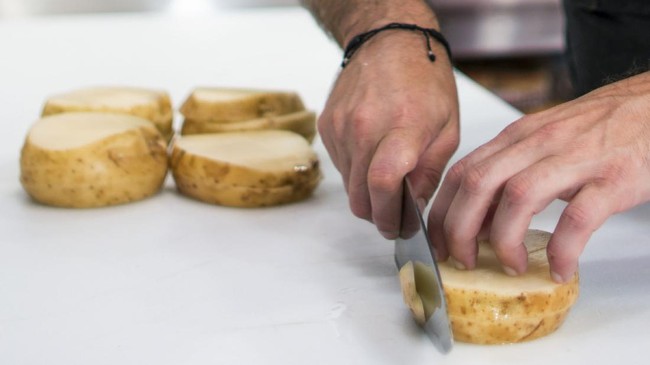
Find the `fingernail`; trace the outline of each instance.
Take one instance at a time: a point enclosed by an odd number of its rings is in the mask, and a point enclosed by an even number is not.
[[[562,276],[555,272],[551,272],[551,276],[552,280],[556,282],[556,283],[560,283],[560,284],[565,282],[565,281]]]
[[[503,271],[509,276],[513,277],[518,276],[518,275],[517,271],[512,268],[507,266],[503,266]]]
[[[466,270],[466,266],[462,263],[454,259],[453,258],[453,262],[456,269],[461,270]]]

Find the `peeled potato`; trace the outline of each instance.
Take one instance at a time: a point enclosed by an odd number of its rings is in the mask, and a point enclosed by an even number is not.
[[[69,112],[98,112],[123,113],[147,119],[153,123],[166,140],[170,140],[173,133],[172,127],[173,113],[169,95],[163,91],[150,89],[127,87],[95,87],[77,90],[50,97],[45,104],[42,115],[46,116]]]
[[[247,131],[275,129],[292,131],[301,135],[311,142],[316,134],[316,129],[315,125],[316,115],[313,111],[300,111],[294,113],[277,116],[271,116],[239,122],[227,123],[217,123],[206,120],[201,120],[185,119],[183,124],[181,133],[184,135],[197,134]]]
[[[554,283],[550,277],[546,246],[551,235],[547,232],[535,230],[528,230],[524,242],[528,250],[528,268],[526,273],[517,277],[512,277],[503,273],[502,268],[488,242],[480,242],[476,269],[469,271],[456,269],[448,262],[440,263],[439,268],[447,302],[447,310],[450,318],[455,339],[459,341],[483,344],[513,343],[531,340],[551,333],[559,327],[577,298],[579,290],[579,281],[577,273],[570,282],[563,284]],[[411,275],[408,268],[403,268],[400,274],[403,291],[410,291],[414,286],[404,285]],[[410,303],[406,298],[412,297],[414,293],[405,293],[404,297],[406,302],[415,314],[419,313],[419,303]],[[420,317],[417,322],[423,322],[427,319]]]
[[[209,121],[215,123],[229,123],[283,115],[306,110],[298,94],[290,92],[244,89],[226,88],[196,88],[181,107],[181,112],[185,118],[196,121]]]
[[[21,152],[21,184],[32,198],[40,203],[63,207],[83,208],[113,205],[139,200],[152,195],[160,190],[167,171],[166,143],[153,125],[145,119],[122,114],[98,113],[65,113],[42,118],[34,124],[29,132]]]
[[[301,200],[311,195],[321,179],[318,157],[305,139],[299,135],[286,131],[269,130],[265,131],[223,133],[194,135],[180,137],[175,140],[172,150],[171,163],[172,172],[178,189],[182,194],[210,203],[232,206],[245,207],[276,205]]]

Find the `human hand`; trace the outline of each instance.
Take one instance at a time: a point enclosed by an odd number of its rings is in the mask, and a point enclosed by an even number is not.
[[[577,269],[578,258],[591,235],[609,216],[650,200],[650,73],[645,73],[601,88],[580,98],[540,113],[524,117],[509,126],[495,138],[477,149],[451,167],[434,201],[429,217],[429,233],[438,251],[439,259],[444,259],[451,255],[459,268],[471,269],[475,266],[477,236],[484,234],[489,239],[507,274],[516,275],[526,271],[527,252],[523,244],[523,238],[533,216],[557,198],[568,201],[547,247],[552,279],[558,282],[568,281]]]
[[[334,163],[342,176],[352,212],[359,217],[373,222],[385,238],[393,239],[398,236],[402,198],[402,180],[409,173],[417,197],[428,200],[438,185],[445,165],[457,147],[459,130],[457,93],[451,65],[443,48],[436,43],[434,51],[438,59],[432,63],[428,58],[421,33],[397,30],[384,32],[377,35],[363,45],[339,75],[318,123],[319,133]]]

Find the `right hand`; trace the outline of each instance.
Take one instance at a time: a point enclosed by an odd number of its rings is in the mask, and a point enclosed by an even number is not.
[[[363,45],[354,55],[347,66],[340,73],[318,122],[320,136],[342,178],[349,197],[350,208],[356,216],[373,222],[384,238],[393,239],[399,235],[402,200],[402,180],[409,173],[417,197],[428,201],[439,184],[444,168],[459,144],[459,118],[457,92],[451,64],[443,47],[431,40],[437,60],[432,63],[427,56],[424,37],[421,33],[401,30],[390,30],[378,34]]]

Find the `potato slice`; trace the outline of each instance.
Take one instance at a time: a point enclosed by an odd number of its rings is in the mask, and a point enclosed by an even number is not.
[[[443,284],[455,340],[485,344],[520,342],[540,337],[555,331],[561,324],[569,310],[577,299],[579,290],[579,279],[577,273],[569,283],[557,284],[550,278],[548,261],[546,255],[546,247],[551,233],[535,230],[528,230],[524,242],[528,250],[528,271],[521,276],[511,277],[503,273],[502,268],[488,242],[480,242],[476,269],[469,271],[455,269],[450,262],[439,263],[439,268]],[[401,278],[403,292],[411,289]],[[422,317],[415,320],[421,323]]]
[[[171,167],[178,188],[181,193],[210,203],[247,207],[272,205],[304,199],[315,189],[321,177],[318,158],[307,141],[299,135],[288,131],[270,130],[266,131],[222,133],[185,136],[176,139],[172,148]],[[269,194],[268,198],[262,197]]]
[[[41,115],[46,116],[69,112],[102,112],[123,113],[147,119],[153,123],[167,141],[171,139],[173,132],[172,128],[173,114],[170,98],[166,92],[158,90],[128,87],[95,87],[77,90],[50,97],[45,104]]]
[[[239,122],[227,123],[218,123],[202,120],[185,119],[183,124],[181,133],[185,135],[211,133],[236,132],[241,131],[266,130],[271,129],[292,131],[301,135],[311,142],[316,134],[316,114],[312,111],[301,111],[293,113],[277,116],[271,116]]]
[[[190,95],[182,106],[181,111],[185,118],[196,121],[209,121],[215,123],[226,123],[239,122],[254,119],[283,115],[305,110],[302,100],[297,93],[290,92],[228,88],[197,88]]]
[[[33,125],[22,148],[20,161],[22,186],[34,200],[49,205],[78,208],[97,207],[124,203],[139,200],[159,192],[167,172],[166,143],[153,125],[145,119],[122,114],[100,113],[65,113],[42,118]]]
[[[405,303],[411,311],[416,322],[420,325],[424,325],[426,322],[428,317],[425,312],[424,304],[422,298],[417,290],[416,281],[415,266],[412,261],[408,261],[399,271],[399,276],[403,297]]]
[[[267,131],[241,132],[193,135],[180,137],[175,140],[172,149],[171,164],[174,175],[188,178],[207,179],[224,186],[231,185],[252,188],[270,188],[307,183],[320,177],[320,171],[318,157],[305,139],[295,133],[284,131],[269,130]]]
[[[271,188],[257,188],[242,186],[218,184],[211,180],[207,179],[197,179],[174,175],[178,190],[183,194],[201,201],[213,204],[234,207],[248,208],[272,206],[296,202],[308,198],[316,188],[320,181],[320,177],[294,185],[289,185]]]

